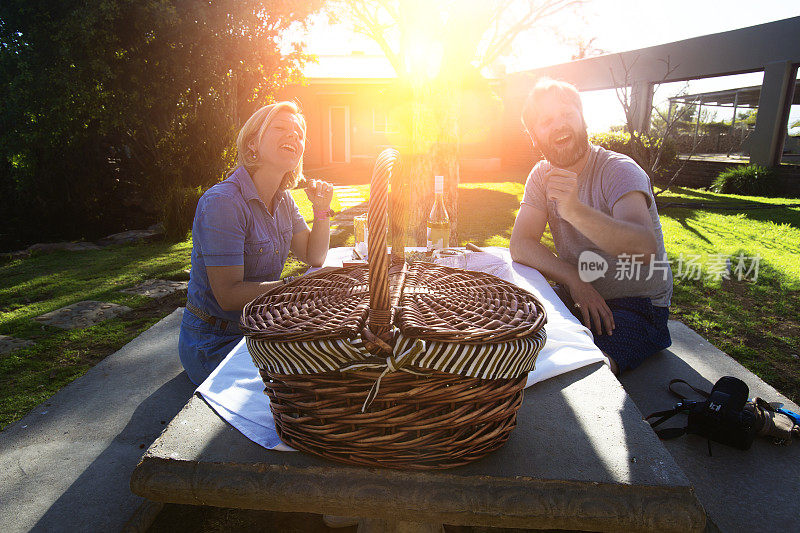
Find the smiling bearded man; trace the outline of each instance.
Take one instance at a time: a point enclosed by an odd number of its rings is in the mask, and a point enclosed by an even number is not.
[[[647,357],[669,346],[672,342],[667,328],[668,308],[672,292],[672,274],[666,256],[660,222],[648,175],[631,158],[589,143],[580,97],[576,87],[564,82],[545,79],[538,81],[524,104],[522,120],[534,144],[545,157],[531,171],[526,183],[524,197],[512,232],[510,250],[513,259],[538,269],[545,277],[558,283],[556,291],[568,307],[594,334],[595,343],[605,354],[614,373],[634,368]],[[557,256],[541,243],[543,232],[549,223]]]
[[[584,157],[589,150],[588,134],[584,123],[577,131],[565,124],[562,128],[556,131],[552,132],[546,142],[538,138],[533,130],[528,130],[531,136],[535,146],[541,151],[545,160],[555,167],[564,168],[568,168],[574,165]]]

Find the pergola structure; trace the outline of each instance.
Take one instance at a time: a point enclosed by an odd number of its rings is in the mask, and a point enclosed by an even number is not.
[[[697,118],[703,106],[729,108],[733,108],[733,116],[731,124],[731,128],[735,127],[737,110],[741,108],[750,109],[757,109],[761,95],[761,86],[752,86],[732,89],[675,96],[668,98],[670,112],[673,105],[680,104],[698,106]],[[796,84],[792,98],[788,105],[800,105],[800,87]]]
[[[616,54],[609,54],[508,75],[507,101],[519,102],[519,109],[536,78],[546,76],[571,82],[582,91],[611,89],[621,86],[630,86],[635,128],[646,130],[650,122],[654,85],[665,83],[761,71],[765,74],[757,99],[759,111],[754,132],[750,137],[750,161],[767,167],[779,164],[785,138],[790,107],[796,99],[795,82],[800,60],[800,16],[759,25]]]

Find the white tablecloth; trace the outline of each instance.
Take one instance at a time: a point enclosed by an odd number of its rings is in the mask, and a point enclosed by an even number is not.
[[[468,253],[466,259],[466,269],[488,272],[528,290],[539,298],[546,308],[548,320],[546,325],[547,341],[536,360],[536,367],[528,376],[526,387],[538,382],[604,359],[599,349],[593,344],[591,333],[572,316],[544,278],[537,270],[511,261],[509,249],[492,247],[486,249],[486,253]],[[243,339],[209,377],[196,389],[220,416],[238,429],[251,440],[269,449],[293,450],[281,442],[276,432],[267,397],[264,393],[264,385],[253,363]],[[330,250],[325,266],[341,266],[343,260],[350,259],[351,248],[337,248]]]

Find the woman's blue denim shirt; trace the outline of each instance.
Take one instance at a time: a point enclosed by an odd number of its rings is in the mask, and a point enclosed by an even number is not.
[[[244,265],[244,281],[273,281],[279,278],[288,255],[293,234],[309,229],[289,191],[284,190],[277,193],[274,214],[270,214],[257,192],[251,177],[245,167],[238,167],[228,178],[207,190],[199,200],[192,229],[193,246],[191,258],[191,272],[188,287],[188,301],[208,314],[238,324],[242,311],[223,311],[211,291],[206,266],[229,266]]]

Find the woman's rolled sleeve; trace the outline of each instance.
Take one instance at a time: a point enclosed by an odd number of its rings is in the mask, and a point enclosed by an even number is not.
[[[238,266],[244,264],[244,246],[246,230],[246,223],[244,210],[231,198],[224,195],[211,195],[202,198],[198,208],[198,213],[194,221],[193,234],[194,245],[200,247],[200,252],[206,266]]]

